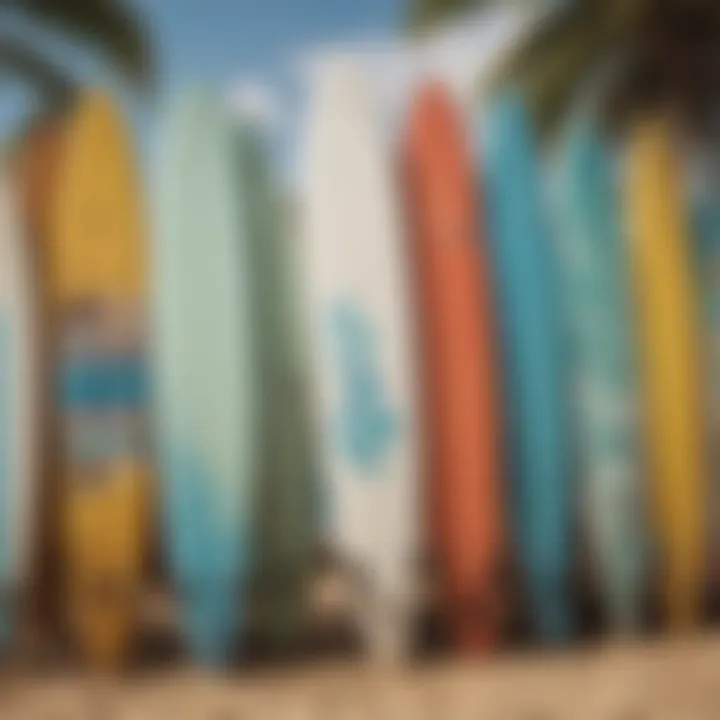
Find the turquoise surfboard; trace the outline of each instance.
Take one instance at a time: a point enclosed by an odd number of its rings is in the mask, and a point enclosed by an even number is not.
[[[251,555],[251,524],[258,464],[258,377],[253,346],[256,329],[253,310],[250,191],[248,178],[240,171],[238,156],[245,139],[237,134],[233,121],[219,99],[210,90],[196,89],[186,92],[170,105],[162,121],[157,169],[157,226],[153,242],[154,344],[156,433],[161,473],[161,493],[168,563],[181,606],[187,638],[195,658],[206,664],[222,664],[228,660],[237,631],[242,628]]]
[[[272,651],[299,650],[307,643],[310,627],[309,605],[311,577],[317,540],[317,468],[314,456],[303,342],[299,312],[302,297],[296,284],[298,259],[297,239],[289,232],[291,219],[272,174],[265,139],[260,129],[246,120],[238,129],[239,160],[247,193],[255,284],[256,329],[256,354],[261,397],[259,434],[260,460],[256,529],[256,569],[254,573],[253,624],[259,638]]]
[[[720,452],[717,440],[720,436],[720,211],[718,186],[716,181],[696,165],[695,176],[691,178],[691,199],[696,288],[700,313],[700,321],[705,392],[703,396],[707,422],[709,456],[708,460],[712,478],[717,478],[720,467]],[[708,532],[707,545],[708,588],[716,598],[720,595],[720,574],[718,570],[720,557],[720,514],[717,510],[720,497],[720,484],[716,480],[708,486],[707,521]]]
[[[562,274],[567,323],[572,421],[576,443],[577,497],[580,531],[585,542],[593,582],[598,586],[603,613],[613,630],[623,632],[639,628],[645,589],[646,518],[643,505],[641,456],[639,447],[635,354],[629,279],[629,265],[611,154],[587,111],[573,117],[559,146],[554,191],[554,235]]]
[[[573,620],[570,591],[572,498],[569,484],[568,425],[564,377],[565,365],[557,281],[558,268],[541,197],[540,173],[529,119],[521,98],[510,92],[495,99],[482,123],[483,156],[478,167],[485,175],[486,197],[483,202],[489,218],[489,243],[499,315],[506,403],[507,437],[507,456],[511,479],[512,525],[522,592],[527,599],[532,630],[544,641],[562,641],[572,632]]]

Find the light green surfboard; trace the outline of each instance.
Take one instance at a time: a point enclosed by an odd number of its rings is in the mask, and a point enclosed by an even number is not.
[[[256,559],[253,624],[263,642],[272,650],[300,649],[309,633],[309,590],[316,533],[315,463],[313,457],[302,343],[298,313],[299,293],[295,285],[297,261],[293,235],[285,230],[290,228],[289,207],[284,205],[272,176],[262,133],[246,120],[238,128],[239,163],[248,189],[248,206],[250,214],[257,339],[256,345],[261,397],[259,441],[260,459],[258,506],[255,525]]]
[[[227,662],[238,630],[243,627],[252,551],[252,521],[258,473],[258,413],[259,383],[254,346],[256,330],[252,278],[250,184],[238,167],[238,143],[234,123],[220,100],[210,91],[198,89],[183,94],[169,109],[163,123],[157,171],[157,227],[153,240],[154,345],[156,430],[162,480],[162,495],[169,566],[183,611],[184,627],[195,658],[209,665]]]

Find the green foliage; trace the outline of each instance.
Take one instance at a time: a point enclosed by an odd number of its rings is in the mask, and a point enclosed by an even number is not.
[[[490,4],[489,0],[410,0],[407,19],[408,27],[412,30],[426,30],[453,16],[480,6]]]
[[[39,27],[57,32],[82,44],[123,73],[137,88],[145,90],[151,86],[152,70],[148,43],[141,19],[122,0],[0,0],[0,13],[5,12]],[[73,91],[75,84],[72,77],[61,69],[38,47],[27,38],[0,36],[0,75],[19,77],[38,89],[47,100],[60,100]]]
[[[600,107],[614,128],[623,129],[636,115],[655,110],[671,113],[691,133],[720,132],[716,98],[720,85],[720,1],[713,0],[560,0],[554,4],[548,0],[544,4],[548,11],[532,34],[515,48],[490,84],[496,86],[510,83],[525,90],[536,119],[544,131],[551,133],[561,123],[575,99],[594,86],[597,77],[604,77]],[[409,7],[409,22],[412,27],[431,28],[452,14],[484,3],[470,0],[415,0]]]

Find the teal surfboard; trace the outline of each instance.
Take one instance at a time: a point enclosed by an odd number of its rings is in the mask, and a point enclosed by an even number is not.
[[[167,109],[161,126],[160,149],[156,170],[157,222],[153,245],[153,291],[156,436],[162,480],[161,495],[168,563],[182,610],[187,639],[195,657],[205,664],[221,664],[228,659],[237,631],[242,628],[251,555],[251,524],[258,467],[258,377],[253,345],[255,337],[252,284],[250,187],[237,159],[245,141],[221,102],[210,90],[196,89],[184,93]]]
[[[521,97],[509,91],[492,102],[482,123],[481,142],[485,153],[478,166],[485,174],[486,197],[483,202],[489,218],[489,241],[499,315],[506,403],[507,435],[507,457],[511,480],[512,526],[522,594],[527,598],[531,627],[541,639],[555,642],[566,639],[574,627],[571,600],[572,499],[569,472],[570,468],[564,350],[557,261],[541,194],[540,171],[531,125]]]
[[[695,285],[697,290],[703,358],[704,385],[705,389],[703,396],[707,422],[709,456],[708,460],[712,479],[717,477],[720,470],[720,452],[717,440],[720,436],[720,203],[720,193],[717,178],[699,162],[691,164],[690,189],[693,229]],[[707,541],[708,588],[716,598],[720,595],[720,573],[716,568],[720,567],[720,514],[717,509],[720,498],[720,482],[709,482],[706,520],[709,531]]]
[[[554,179],[554,235],[562,275],[568,332],[568,375],[571,386],[571,406],[578,487],[579,530],[586,546],[593,584],[597,585],[604,615],[614,631],[636,630],[641,620],[645,583],[645,512],[643,507],[641,458],[637,425],[637,391],[632,309],[630,301],[629,268],[612,156],[588,112],[584,111],[572,119],[560,143]]]
[[[300,315],[301,295],[296,285],[299,248],[291,229],[290,208],[285,204],[271,170],[265,139],[260,129],[246,120],[237,130],[240,165],[247,191],[255,288],[257,366],[261,397],[259,435],[260,451],[256,523],[256,570],[254,574],[253,625],[263,643],[272,651],[298,650],[306,644],[310,628],[309,602],[313,560],[317,539],[317,469],[314,457],[306,373]]]

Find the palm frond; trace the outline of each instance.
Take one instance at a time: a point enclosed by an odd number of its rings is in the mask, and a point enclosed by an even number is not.
[[[56,68],[55,64],[36,51],[12,39],[5,37],[0,37],[0,81],[9,77],[22,79],[37,90],[45,101],[52,106],[61,106],[72,97],[76,89],[76,85],[72,79]]]
[[[563,53],[566,46],[573,43],[573,39],[577,34],[579,29],[584,27],[596,13],[596,3],[592,0],[581,0],[577,2],[567,3],[560,9],[542,16],[533,32],[510,53],[507,59],[499,68],[494,79],[494,84],[499,85],[510,83],[523,83],[524,79],[536,73],[539,66],[551,62],[554,55]]]
[[[495,78],[495,86],[510,83],[523,87],[526,91],[533,116],[545,136],[552,134],[567,113],[574,99],[592,84],[596,71],[613,59],[618,59],[642,27],[651,0],[577,0],[548,15],[526,41],[521,44],[501,68]]]
[[[481,6],[492,4],[492,0],[411,0],[408,10],[406,24],[411,31],[424,31],[454,16]]]
[[[554,135],[576,99],[587,91],[592,92],[592,85],[596,70],[599,70],[605,58],[607,36],[600,20],[593,14],[589,14],[577,20],[571,33],[543,62],[539,62],[535,70],[526,74],[525,83],[528,99],[541,134],[546,137]]]
[[[126,5],[117,0],[0,0],[0,6],[18,13],[23,17],[76,38],[92,47],[120,69],[137,84],[145,88],[150,86],[152,78],[152,65],[146,31],[140,18]]]

